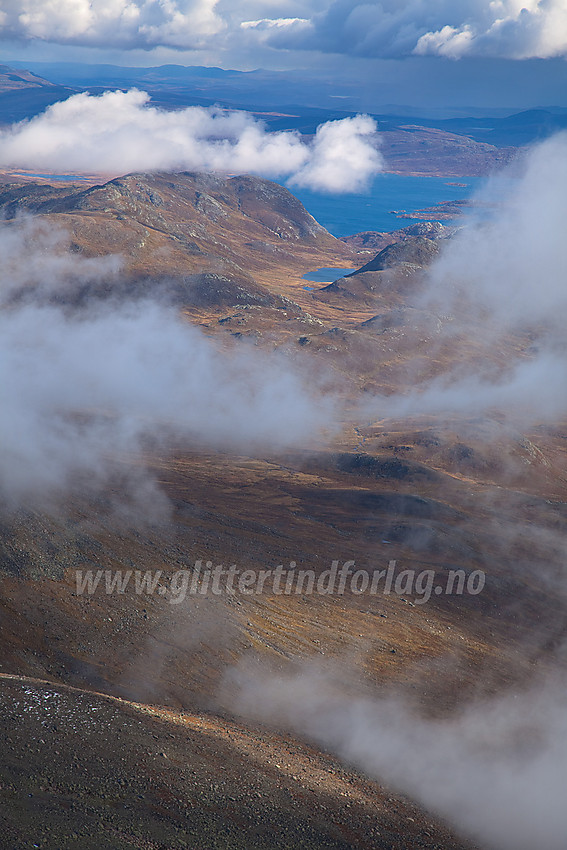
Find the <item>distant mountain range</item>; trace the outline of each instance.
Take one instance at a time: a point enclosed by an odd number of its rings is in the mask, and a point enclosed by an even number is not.
[[[17,69],[4,65],[0,65],[0,124],[10,124],[32,116],[45,110],[50,104],[67,98],[77,90],[72,88],[51,82],[30,71]]]
[[[336,108],[336,89],[319,80],[307,82],[294,73],[224,71],[218,68],[167,66],[155,68],[125,68],[113,66],[31,63],[31,71],[0,66],[0,125],[7,125],[30,118],[44,111],[49,105],[82,91],[98,94],[108,89],[137,87],[148,92],[153,105],[166,109],[218,105],[226,108],[247,110],[263,120],[272,131],[295,130],[309,137],[321,123],[353,116],[353,111]],[[387,164],[386,170],[404,174],[448,176],[483,176],[506,164],[515,154],[516,146],[544,136],[567,123],[567,113],[533,110],[516,116],[464,117],[437,120],[413,115],[374,114],[381,136],[381,146]]]
[[[96,93],[109,88],[141,88],[151,95],[154,104],[169,108],[197,105],[207,106],[218,104],[224,107],[262,113],[262,118],[274,129],[296,129],[308,134],[323,122],[345,117],[361,110],[353,84],[312,76],[299,71],[268,71],[260,69],[248,72],[201,66],[166,65],[155,67],[131,67],[77,63],[13,62],[15,68],[0,66],[4,70],[0,82],[0,123],[8,123],[40,112],[50,103],[68,96],[73,92],[87,90]],[[407,124],[435,129],[499,147],[519,146],[541,139],[567,127],[567,108],[556,106],[539,107],[519,112],[513,109],[486,109],[462,107],[458,109],[431,109],[405,105],[386,104],[372,113],[383,132],[401,129]],[[21,75],[20,96],[14,97],[14,90],[5,87],[5,79],[10,76]],[[21,96],[27,82],[26,95]]]

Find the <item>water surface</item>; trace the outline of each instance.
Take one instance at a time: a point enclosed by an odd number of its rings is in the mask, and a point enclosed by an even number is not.
[[[329,195],[308,190],[291,188],[293,193],[320,224],[336,236],[345,236],[368,230],[384,232],[400,229],[415,223],[415,219],[399,218],[392,211],[414,212],[443,202],[468,198],[483,184],[483,178],[459,178],[419,177],[393,174],[383,174],[376,177],[370,190],[363,194]],[[437,220],[433,214],[429,220]]]

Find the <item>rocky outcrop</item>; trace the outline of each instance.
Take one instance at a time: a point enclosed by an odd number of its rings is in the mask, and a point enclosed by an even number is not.
[[[401,229],[389,232],[371,231],[365,231],[350,236],[340,237],[342,242],[359,251],[370,252],[379,252],[390,245],[415,236],[421,236],[432,240],[450,238],[458,228],[448,226],[436,221],[420,221]]]
[[[351,277],[368,271],[381,271],[398,266],[410,264],[414,266],[423,267],[429,265],[435,258],[440,250],[437,241],[421,236],[416,236],[388,246],[377,254],[375,258],[356,271],[345,277]]]

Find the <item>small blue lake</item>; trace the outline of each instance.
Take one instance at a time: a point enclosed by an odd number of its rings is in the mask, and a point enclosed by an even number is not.
[[[25,176],[49,179],[57,181],[71,181],[76,182],[89,180],[89,178],[80,175],[66,174],[61,174],[43,173],[22,171],[18,173],[27,174]]]
[[[307,281],[321,283],[328,283],[333,282],[347,274],[356,270],[355,268],[323,267],[303,275],[302,278]],[[306,289],[314,289],[314,287],[303,287]]]

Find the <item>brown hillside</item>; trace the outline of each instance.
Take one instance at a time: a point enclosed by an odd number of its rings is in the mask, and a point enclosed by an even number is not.
[[[161,174],[124,176],[100,186],[9,185],[0,191],[1,228],[10,229],[21,212],[67,229],[69,251],[88,257],[121,254],[122,271],[100,283],[63,278],[55,299],[67,310],[95,299],[132,299],[151,293],[171,300],[227,354],[252,341],[256,351],[283,350],[307,380],[320,374],[342,404],[336,430],[286,452],[214,450],[186,439],[145,445],[143,458],[124,453],[114,458],[116,474],[101,493],[77,486],[42,509],[28,505],[0,513],[0,720],[5,747],[0,772],[0,822],[9,847],[88,848],[377,848],[465,848],[466,844],[419,808],[282,730],[244,725],[234,717],[235,672],[246,666],[285,675],[309,663],[331,666],[347,692],[372,696],[392,688],[435,718],[447,715],[471,696],[510,691],[560,659],[565,633],[565,586],[534,574],[534,563],[560,570],[567,507],[566,424],[500,428],[502,415],[403,414],[388,407],[388,395],[400,395],[419,379],[442,375],[462,362],[503,371],[514,359],[528,356],[535,339],[530,329],[508,334],[487,347],[482,334],[489,319],[460,334],[443,332],[453,319],[421,306],[426,265],[436,253],[436,242],[416,233],[382,251],[378,266],[309,291],[301,275],[320,266],[352,267],[369,259],[322,229],[288,191],[259,178]],[[480,595],[436,594],[423,606],[411,594],[189,594],[182,604],[171,604],[166,591],[178,570],[195,575],[198,560],[256,570],[294,563],[318,577],[337,559],[373,571],[396,559],[402,569],[432,569],[443,588],[453,569],[486,572],[486,587]],[[131,497],[123,480],[144,465],[167,499],[171,513],[160,520],[115,511]],[[161,571],[161,591],[106,593],[105,571]],[[93,594],[78,592],[77,571],[103,571]],[[24,286],[5,309],[31,296]],[[382,406],[363,406],[378,390]]]

